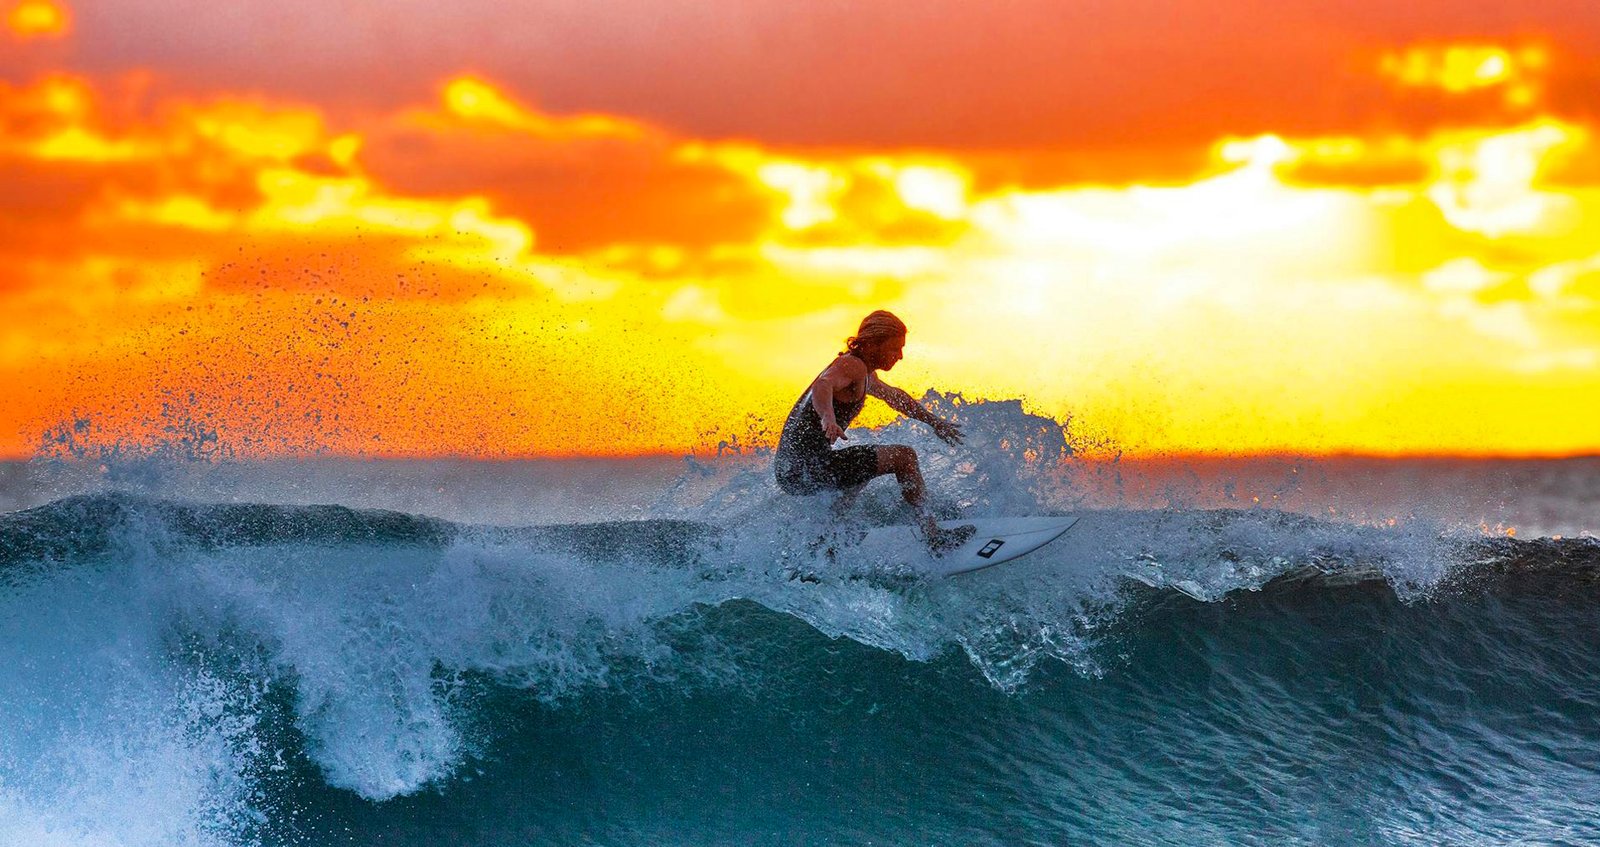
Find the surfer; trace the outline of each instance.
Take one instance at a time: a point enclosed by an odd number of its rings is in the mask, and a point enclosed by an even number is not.
[[[774,462],[777,483],[788,494],[808,495],[830,490],[842,492],[847,505],[867,482],[881,475],[894,473],[906,502],[914,509],[929,546],[938,552],[957,548],[975,533],[973,525],[941,530],[924,505],[925,486],[915,450],[903,445],[832,447],[833,442],[848,439],[844,430],[862,410],[868,395],[879,398],[897,412],[930,425],[938,438],[952,445],[962,443],[960,426],[935,416],[904,391],[885,383],[877,372],[890,370],[901,359],[908,329],[898,317],[880,309],[863,318],[855,335],[846,341],[846,350],[821,372],[795,404],[785,422]]]

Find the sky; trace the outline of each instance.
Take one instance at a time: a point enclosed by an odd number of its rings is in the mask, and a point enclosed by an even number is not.
[[[1090,454],[1567,455],[1600,451],[1600,5],[1589,1],[998,0],[991,4],[745,0],[315,3],[304,0],[0,0],[0,408],[0,457],[79,449],[175,449],[201,453],[512,457],[657,453],[769,442],[790,405],[869,310],[891,308],[911,326],[905,360],[886,378],[914,393],[1009,401],[1061,421]]]

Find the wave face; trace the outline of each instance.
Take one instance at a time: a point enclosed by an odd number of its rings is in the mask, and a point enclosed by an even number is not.
[[[759,469],[719,480],[688,509],[668,505],[685,492],[670,484],[652,508],[678,517],[497,526],[352,506],[206,502],[124,490],[70,496],[0,515],[0,843],[37,845],[1050,844],[1351,844],[1600,843],[1600,544],[1588,537],[1519,539],[1422,522],[1360,523],[1264,508],[1086,508],[1070,535],[1022,561],[970,577],[928,582],[894,563],[862,561],[828,534],[828,504],[772,496]],[[1010,472],[943,493],[947,509],[979,514],[1021,510],[1040,485]],[[868,490],[861,521],[896,520],[892,492]]]

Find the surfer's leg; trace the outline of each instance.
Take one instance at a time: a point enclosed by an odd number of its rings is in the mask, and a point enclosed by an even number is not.
[[[915,450],[902,445],[876,446],[879,474],[893,473],[899,483],[903,497],[916,513],[918,521],[929,538],[935,537],[939,531],[933,516],[924,508],[925,484]]]
[[[856,446],[831,451],[829,455],[832,486],[842,492],[834,504],[835,515],[841,517],[852,507],[857,497],[868,482],[880,475],[876,448],[868,446]]]
[[[842,518],[852,509],[859,495],[865,489],[865,484],[862,484],[842,489],[833,506],[835,517]]]
[[[970,525],[948,530],[941,529],[930,511],[925,508],[925,485],[917,455],[912,448],[900,445],[878,446],[879,473],[894,473],[900,485],[904,499],[914,510],[930,547],[936,552],[953,549],[966,542],[975,533],[975,527]]]
[[[875,446],[877,457],[877,473],[882,474],[894,473],[903,495],[907,503],[920,511],[923,503],[925,488],[916,453],[912,448],[900,445]]]

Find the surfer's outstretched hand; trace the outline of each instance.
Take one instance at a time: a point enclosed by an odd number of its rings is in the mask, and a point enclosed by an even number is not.
[[[960,427],[951,421],[938,420],[931,424],[936,436],[948,444],[953,445],[958,445],[962,443],[963,435]]]

